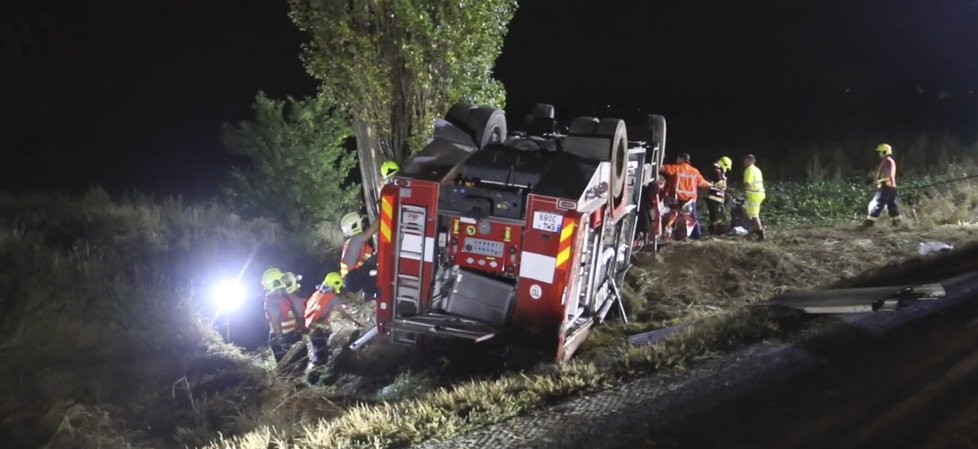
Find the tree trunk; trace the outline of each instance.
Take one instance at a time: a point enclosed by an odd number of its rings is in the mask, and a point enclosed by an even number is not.
[[[383,185],[380,175],[380,166],[386,159],[383,142],[378,137],[372,128],[362,120],[357,119],[354,123],[357,145],[357,150],[362,180],[362,185],[366,207],[370,222],[377,220],[380,191]]]

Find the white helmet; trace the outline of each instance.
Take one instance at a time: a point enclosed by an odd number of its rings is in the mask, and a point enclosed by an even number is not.
[[[352,212],[343,216],[340,221],[341,230],[344,236],[348,238],[360,233],[363,231],[362,224],[362,217],[356,212]]]

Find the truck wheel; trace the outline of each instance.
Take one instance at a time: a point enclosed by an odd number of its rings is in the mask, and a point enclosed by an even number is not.
[[[568,134],[578,136],[591,136],[595,135],[597,127],[600,121],[594,117],[583,116],[574,118],[571,123],[569,129]]]
[[[632,140],[643,141],[649,145],[651,151],[646,156],[646,163],[655,163],[657,167],[661,166],[662,156],[665,150],[666,136],[666,124],[665,117],[661,115],[651,114],[645,114],[627,122],[628,135]],[[653,149],[657,147],[659,148],[658,154]]]
[[[553,105],[541,103],[536,103],[532,110],[532,115],[538,117],[543,117],[552,119],[555,118],[555,109]]]
[[[605,118],[600,120],[597,125],[595,135],[602,137],[606,137],[612,139],[612,146],[610,150],[610,160],[612,168],[612,180],[611,184],[612,200],[612,205],[613,209],[617,209],[625,199],[625,187],[627,183],[628,167],[628,142],[625,122],[619,119]]]
[[[471,136],[477,148],[481,149],[493,143],[503,142],[507,136],[507,126],[505,113],[501,110],[485,106],[478,106],[466,103],[458,103],[451,107],[445,117],[447,121],[460,128]]]

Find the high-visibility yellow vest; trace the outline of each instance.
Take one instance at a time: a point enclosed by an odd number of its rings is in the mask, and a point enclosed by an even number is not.
[[[754,165],[745,168],[744,177],[745,191],[748,193],[764,193],[763,178],[761,170]]]

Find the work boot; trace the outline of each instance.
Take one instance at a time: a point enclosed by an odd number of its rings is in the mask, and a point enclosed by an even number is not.
[[[900,225],[901,224],[901,220],[900,217],[893,217],[891,220],[891,226],[896,227]]]
[[[762,228],[755,231],[758,237],[758,241],[762,241],[765,240],[765,230]]]
[[[863,229],[867,229],[873,227],[875,223],[875,221],[867,219],[861,224],[860,228]]]

